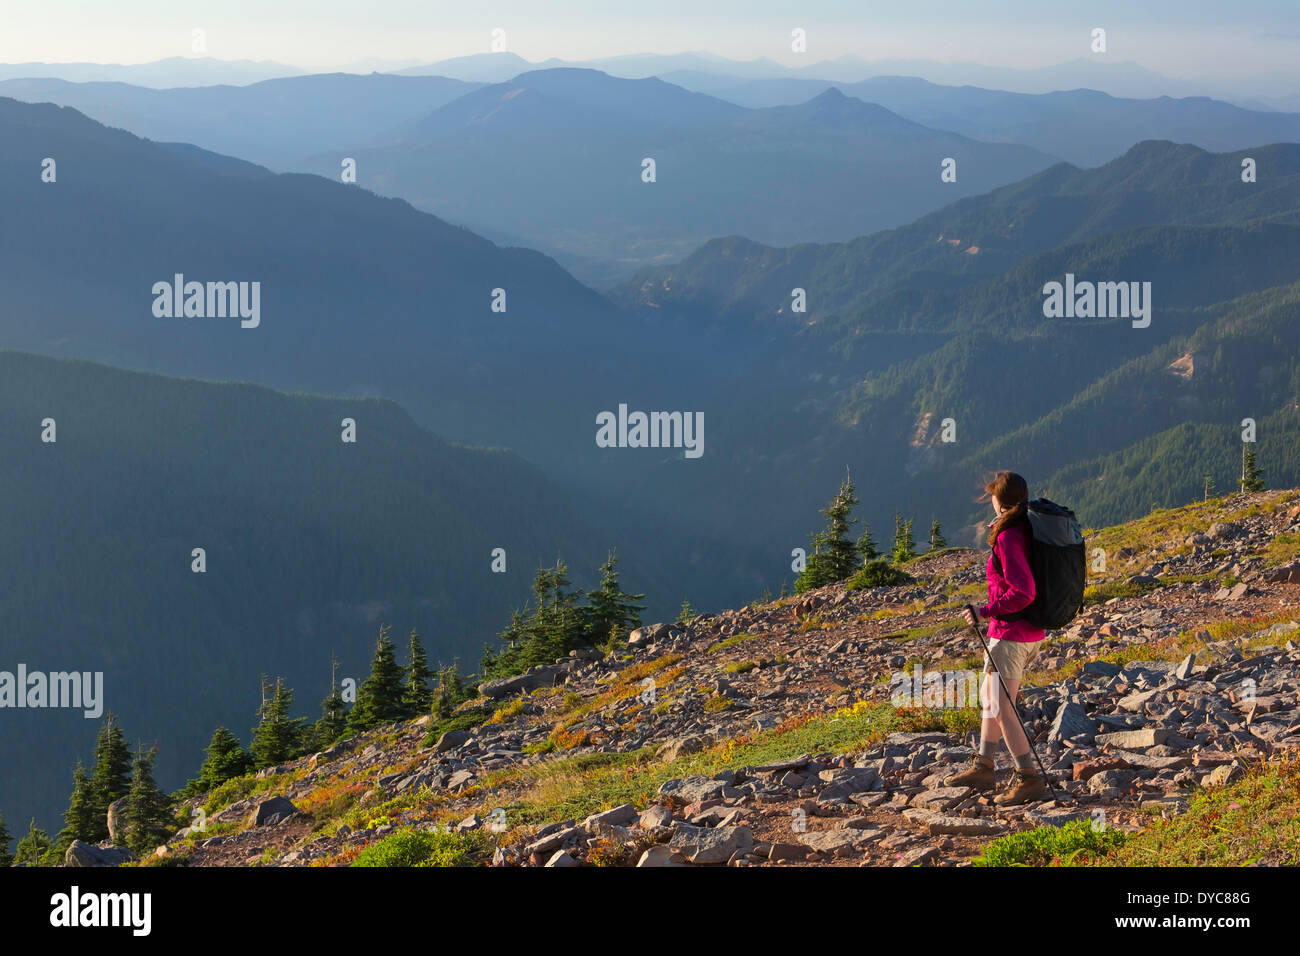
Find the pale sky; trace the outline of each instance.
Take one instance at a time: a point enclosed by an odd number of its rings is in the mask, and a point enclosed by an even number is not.
[[[706,51],[738,60],[766,56],[793,67],[850,53],[865,59],[910,58],[1032,68],[1087,56],[1091,28],[1106,28],[1109,55],[1173,77],[1230,77],[1294,71],[1300,58],[1300,2],[1276,0],[1095,0],[1086,4],[1056,0],[951,0],[947,3],[868,0],[506,0],[499,2],[419,0],[0,0],[0,62],[52,62],[141,63],[173,56],[192,56],[192,30],[205,30],[208,55],[220,59],[272,60],[314,71],[371,59],[430,61],[488,50],[492,28],[505,29],[509,49],[532,62],[551,57],[580,60],[630,53]],[[807,30],[809,51],[802,57],[789,52],[790,32],[795,26]],[[1297,94],[1294,90],[1260,90],[1265,95]]]

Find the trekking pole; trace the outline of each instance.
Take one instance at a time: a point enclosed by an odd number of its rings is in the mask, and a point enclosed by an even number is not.
[[[1059,795],[1051,777],[1038,755],[1032,738],[1020,717],[1017,706],[1008,691],[978,624],[978,615],[973,605],[967,604],[966,608],[971,611],[976,623],[972,623],[972,627],[980,641],[988,662],[997,677],[1003,693],[1009,702],[1013,712],[1026,739],[1049,789],[1055,798]]]

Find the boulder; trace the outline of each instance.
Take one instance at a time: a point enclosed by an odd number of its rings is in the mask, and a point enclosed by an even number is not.
[[[72,867],[115,867],[135,860],[134,856],[128,849],[118,846],[101,847],[88,844],[78,840],[74,840],[65,854],[65,865]]]
[[[672,821],[672,810],[660,804],[654,804],[641,813],[639,818],[641,826],[646,829],[670,825]]]
[[[966,798],[973,791],[968,787],[943,787],[918,794],[912,799],[913,806],[939,811],[945,811]]]
[[[1244,582],[1240,582],[1229,588],[1222,588],[1214,594],[1213,600],[1220,602],[1228,601],[1235,602],[1247,596],[1251,590],[1248,584]]]
[[[583,821],[583,826],[592,831],[602,827],[621,826],[627,826],[638,820],[639,816],[637,809],[633,804],[624,804],[614,808],[591,815]]]
[[[549,832],[539,833],[537,839],[525,846],[524,851],[526,855],[536,854],[540,856],[558,849],[568,842],[577,840],[584,832],[580,827],[571,826],[558,828]]]
[[[1095,660],[1085,663],[1082,668],[1082,673],[1104,677],[1112,677],[1120,673],[1121,667],[1117,664],[1106,661]]]
[[[1207,787],[1220,786],[1225,786],[1240,779],[1246,773],[1240,763],[1234,762],[1218,766],[1203,778],[1202,785]]]
[[[671,796],[677,804],[683,805],[701,802],[721,796],[725,785],[722,781],[712,780],[699,775],[670,780],[661,785],[658,792],[663,796]]]
[[[1300,562],[1298,562],[1267,570],[1262,573],[1261,580],[1267,583],[1300,583]]]
[[[1091,739],[1097,732],[1097,722],[1089,716],[1081,703],[1067,700],[1059,706],[1048,733],[1048,743],[1058,742],[1064,739],[1080,738],[1086,741]]]
[[[1189,756],[1160,756],[1120,750],[1115,753],[1124,763],[1130,767],[1153,770],[1176,770],[1191,766],[1193,758]]]
[[[676,761],[680,756],[701,752],[704,748],[705,742],[701,737],[693,735],[671,739],[663,744],[656,752],[657,758],[668,762]]]
[[[1143,712],[1145,705],[1162,691],[1158,688],[1132,693],[1117,701],[1117,706],[1121,709],[1133,713],[1139,713]]]
[[[676,867],[689,865],[676,856],[670,846],[662,845],[657,845],[649,848],[642,854],[636,865],[638,867]]]
[[[1096,743],[1100,746],[1109,746],[1119,749],[1129,750],[1153,747],[1163,743],[1171,736],[1169,731],[1161,728],[1142,728],[1144,729],[1127,730],[1101,734],[1096,737]]]
[[[736,851],[748,850],[754,843],[751,830],[748,826],[705,828],[682,824],[676,828],[669,845],[670,849],[674,850],[690,863],[699,864],[725,864]]]
[[[1006,829],[1005,825],[989,819],[963,817],[934,812],[920,808],[909,808],[902,813],[906,820],[924,829],[930,836],[946,834],[988,836],[1003,833]]]
[[[939,854],[938,847],[931,845],[925,845],[902,853],[892,866],[899,867],[907,867],[924,864],[937,858]]]
[[[877,828],[866,830],[854,828],[813,831],[798,834],[797,838],[800,843],[820,853],[831,855],[846,853],[859,846],[882,836],[883,831]]]
[[[757,766],[752,768],[753,773],[779,773],[789,771],[796,771],[806,766],[813,759],[811,754],[804,755],[785,761]]]
[[[1179,680],[1188,680],[1192,675],[1195,665],[1196,655],[1190,652],[1179,664],[1172,673]]]
[[[446,789],[456,792],[468,786],[476,779],[476,775],[471,770],[463,769],[453,773],[448,780]]]
[[[258,827],[275,825],[286,820],[299,811],[292,802],[283,796],[277,796],[259,802],[249,818],[249,824],[254,827]]]
[[[827,784],[829,789],[833,787],[842,787],[845,797],[851,794],[869,791],[874,787],[878,779],[878,775],[875,769],[868,767],[849,767],[824,770],[818,774],[819,778]]]
[[[1132,769],[1106,769],[1089,777],[1087,784],[1088,790],[1094,794],[1106,797],[1117,797],[1129,787],[1136,775]]]
[[[443,753],[461,746],[474,736],[471,730],[449,730],[441,735],[433,748],[433,754]]]
[[[1027,821],[1037,826],[1052,826],[1059,827],[1073,821],[1082,820],[1086,821],[1092,819],[1090,811],[1057,806],[1053,804],[1026,809],[1024,816]]]
[[[553,686],[561,670],[556,666],[539,666],[524,674],[495,680],[479,685],[478,692],[482,695],[494,700],[520,693],[525,693],[542,687]]]

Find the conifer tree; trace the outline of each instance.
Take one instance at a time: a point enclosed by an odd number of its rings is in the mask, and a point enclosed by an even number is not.
[[[342,737],[346,730],[346,704],[336,678],[337,670],[337,659],[331,654],[331,693],[321,702],[322,714],[312,729],[313,749],[322,750],[332,745]]]
[[[366,730],[403,719],[404,682],[402,669],[397,663],[392,643],[389,637],[389,625],[381,625],[370,673],[357,692],[357,699],[347,719],[347,729],[354,733]]]
[[[429,684],[432,674],[428,665],[428,660],[414,627],[409,634],[408,649],[409,661],[406,670],[405,683],[402,701],[402,709],[407,718],[417,717],[429,712],[433,697]]]
[[[930,550],[935,551],[940,550],[947,547],[947,543],[941,531],[939,519],[935,518],[932,523],[929,535],[929,542]]]
[[[530,619],[522,609],[514,609],[509,622],[498,638],[505,645],[495,651],[486,645],[480,663],[481,672],[488,678],[507,676],[518,671],[518,663],[528,652],[531,640]],[[435,704],[438,697],[435,693]]]
[[[443,718],[449,717],[454,710],[465,698],[465,692],[457,661],[453,660],[452,664],[441,667],[438,672],[437,690],[435,695],[434,710],[436,716]]]
[[[74,770],[74,785],[67,810],[64,815],[64,827],[58,834],[54,848],[61,856],[75,839],[90,843],[99,842],[101,827],[106,831],[106,814],[102,821],[96,812],[96,803],[90,777],[79,759]]]
[[[583,616],[577,604],[581,592],[566,591],[570,584],[567,565],[559,559],[551,569],[539,569],[534,585],[536,612],[530,624],[531,637],[529,654],[525,659],[526,665],[549,664],[581,643]]]
[[[646,607],[636,604],[645,594],[628,594],[620,588],[616,554],[610,552],[605,563],[600,567],[601,579],[599,587],[588,596],[588,606],[584,609],[586,638],[590,644],[614,638],[621,640],[641,624],[640,613]]]
[[[827,518],[826,529],[811,536],[814,550],[807,560],[804,570],[796,581],[796,591],[800,592],[821,587],[850,577],[860,564],[859,553],[849,537],[850,529],[857,520],[851,518],[852,508],[859,503],[851,478],[847,473],[839,490],[828,506],[819,512]]]
[[[157,846],[159,841],[171,832],[174,826],[169,799],[158,788],[152,774],[157,754],[156,746],[146,753],[141,744],[134,760],[126,814],[127,837],[126,842],[129,849],[142,856]]]
[[[11,866],[14,860],[14,856],[9,851],[9,846],[12,840],[12,837],[6,826],[2,813],[0,813],[0,867],[7,867]]]
[[[676,618],[675,623],[685,625],[690,623],[698,614],[690,603],[688,599],[684,599],[680,608],[678,617]]]
[[[820,539],[822,553],[826,555],[827,568],[835,582],[851,575],[858,565],[857,552],[849,536],[851,525],[858,523],[851,516],[853,507],[860,503],[850,477],[847,473],[838,491],[828,507],[820,511],[827,519],[827,526]]]
[[[94,753],[95,765],[91,775],[90,788],[92,799],[92,810],[95,821],[91,834],[95,839],[85,842],[99,842],[108,837],[107,817],[109,805],[128,794],[131,763],[130,753],[123,734],[115,716],[109,712],[100,730]]]
[[[205,752],[206,756],[196,777],[190,781],[180,793],[183,798],[209,793],[228,780],[247,774],[253,769],[253,760],[250,754],[243,749],[238,738],[227,728],[219,726],[214,732]]]
[[[273,695],[261,708],[259,724],[254,729],[249,749],[256,769],[261,769],[294,759],[301,753],[304,718],[290,718],[294,692],[285,686],[282,679],[277,678]]]
[[[52,859],[52,844],[47,832],[36,826],[35,819],[31,819],[28,832],[18,843],[15,849],[13,863],[31,866],[54,865],[59,862]]]
[[[1242,468],[1240,482],[1241,492],[1257,492],[1265,490],[1263,479],[1263,471],[1258,468],[1255,452],[1249,443],[1243,443]]]
[[[857,553],[862,565],[880,558],[880,553],[871,532],[870,525],[864,522],[862,534],[858,538],[856,545]]]
[[[901,563],[910,560],[916,556],[914,540],[912,530],[912,519],[903,520],[900,513],[895,513],[895,529],[892,559],[895,563]]]

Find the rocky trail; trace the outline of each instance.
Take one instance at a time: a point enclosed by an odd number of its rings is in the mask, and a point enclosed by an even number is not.
[[[722,865],[843,866],[968,865],[992,838],[1080,818],[1135,831],[1154,817],[1181,813],[1194,789],[1228,784],[1259,763],[1280,760],[1300,749],[1300,491],[1244,495],[1170,511],[1089,535],[1091,602],[1071,626],[1049,635],[1017,703],[1030,735],[1056,783],[1058,799],[1003,809],[992,795],[941,784],[973,755],[979,713],[945,706],[893,709],[900,674],[951,674],[958,681],[981,667],[980,643],[960,619],[961,605],[982,601],[985,552],[952,548],[908,564],[914,584],[851,591],[840,585],[675,624],[644,626],[615,654],[580,653],[516,678],[485,684],[465,709],[493,707],[492,721],[426,739],[433,717],[386,727],[249,779],[246,793],[160,847],[155,859],[187,865],[329,865],[350,862],[361,849],[407,828],[480,835],[491,865]],[[1010,785],[1010,759],[1003,749],[998,762],[998,791]],[[847,742],[843,749],[798,746],[807,739]],[[895,715],[891,725],[868,724],[882,713]],[[96,849],[78,845],[90,864]],[[582,776],[606,766],[606,777]]]

